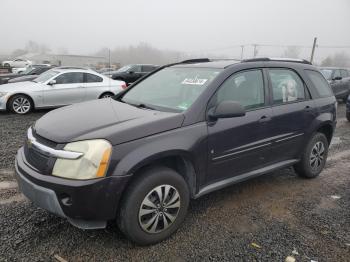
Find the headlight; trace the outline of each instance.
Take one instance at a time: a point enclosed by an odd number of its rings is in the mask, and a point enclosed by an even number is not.
[[[0,92],[0,97],[6,96],[7,92]]]
[[[53,175],[55,176],[79,180],[99,178],[105,176],[109,164],[110,156],[112,151],[112,147],[108,141],[100,139],[90,140],[68,143],[64,148],[65,151],[69,151],[80,152],[85,154],[79,158],[75,160],[65,159],[57,159],[53,169]]]

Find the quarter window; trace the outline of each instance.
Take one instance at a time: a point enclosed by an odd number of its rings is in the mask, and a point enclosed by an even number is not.
[[[313,84],[315,87],[321,98],[322,97],[328,97],[333,95],[332,92],[332,91],[328,83],[324,77],[319,72],[311,70],[305,70],[305,71]]]
[[[216,95],[217,103],[218,104],[224,101],[234,101],[238,102],[248,110],[257,108],[261,107],[265,104],[263,75],[261,70],[249,70],[251,71],[246,71],[235,74],[226,80],[220,88]]]
[[[305,99],[305,88],[304,84],[298,75],[294,71],[287,69],[270,69],[269,74],[271,81],[272,86],[273,102],[275,104],[281,104]]]
[[[55,80],[56,80],[56,84],[66,84],[79,83],[83,83],[83,73],[73,72],[71,73],[65,73],[58,76]]]

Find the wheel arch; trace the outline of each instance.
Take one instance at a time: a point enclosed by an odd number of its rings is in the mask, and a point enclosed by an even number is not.
[[[188,152],[177,150],[175,151],[163,152],[154,154],[147,157],[141,161],[131,166],[127,173],[132,175],[131,179],[128,182],[124,190],[127,190],[128,186],[136,179],[142,176],[143,171],[149,168],[158,166],[162,166],[167,167],[175,171],[181,175],[187,184],[192,198],[196,193],[196,170],[195,165],[192,158],[188,153]]]
[[[21,95],[25,96],[29,98],[33,106],[33,109],[35,109],[35,103],[33,98],[29,95],[25,93],[21,92],[17,93],[15,93],[9,96],[7,100],[6,105],[7,110],[11,109],[9,107],[10,105],[9,104],[12,98],[17,95]]]
[[[316,132],[323,133],[326,137],[329,145],[330,145],[333,135],[334,131],[333,124],[331,122],[327,122],[325,123],[320,125],[316,130]]]

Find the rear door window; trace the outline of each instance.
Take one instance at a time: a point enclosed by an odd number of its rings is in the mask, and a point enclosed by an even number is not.
[[[306,96],[305,86],[298,74],[293,71],[289,69],[269,69],[269,74],[271,82],[272,87],[273,103],[276,104],[280,104],[298,101],[299,100],[304,100]]]
[[[339,71],[341,71],[341,77],[344,78],[348,77],[349,75],[348,76],[348,71],[343,69]]]
[[[305,70],[306,73],[310,79],[317,91],[320,97],[328,97],[333,95],[332,91],[327,81],[323,76],[322,74],[316,71],[310,70]]]
[[[335,71],[334,69],[333,78],[334,79],[338,77],[342,77],[341,76],[340,70],[336,69]]]
[[[96,75],[88,73],[84,73],[85,77],[85,82],[88,83],[93,83],[102,82],[103,80],[102,78]]]

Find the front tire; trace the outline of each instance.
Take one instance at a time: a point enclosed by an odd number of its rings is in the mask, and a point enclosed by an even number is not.
[[[311,139],[302,153],[300,162],[294,166],[296,172],[301,176],[307,178],[314,178],[318,176],[322,171],[326,163],[327,158],[328,154],[328,141],[326,137],[323,133],[316,133]]]
[[[121,231],[125,234],[127,238],[140,245],[150,245],[161,241],[167,238],[179,228],[186,215],[189,203],[189,191],[186,183],[182,177],[178,173],[171,169],[164,167],[155,167],[147,170],[140,175],[130,186],[124,195],[126,196],[122,203],[118,219],[118,224]]]
[[[32,111],[33,107],[33,103],[31,99],[28,96],[24,95],[16,95],[12,97],[11,97],[9,101],[8,108],[9,106],[10,111],[14,113],[23,115],[28,113]]]

